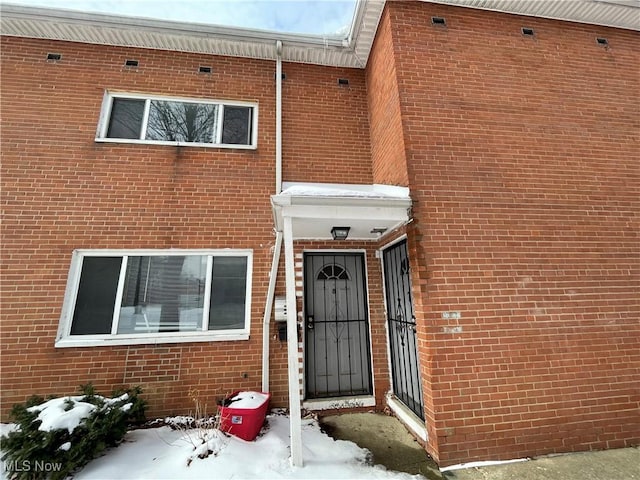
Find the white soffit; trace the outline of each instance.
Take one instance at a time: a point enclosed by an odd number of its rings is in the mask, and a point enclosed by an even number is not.
[[[635,30],[640,30],[640,0],[421,0],[431,3],[436,3],[480,9],[520,15],[545,18],[605,26]]]
[[[408,188],[384,185],[329,184],[306,183],[284,183],[282,194],[271,196],[276,228],[281,232],[283,227],[283,217],[288,216],[292,217],[293,239],[304,239],[327,240],[332,239],[331,230],[333,226],[350,227],[348,240],[377,240],[409,221],[409,211],[411,204]]]
[[[69,41],[96,44],[148,48],[271,60],[276,60],[276,40],[283,42],[282,61],[359,68],[364,68],[372,45],[385,0],[359,0],[357,4],[351,30],[347,38],[327,37],[312,35],[293,34],[192,23],[188,23],[81,12],[69,10],[29,7],[4,3],[0,5],[0,31],[2,35]]]
[[[191,23],[177,22],[112,15],[82,13],[77,11],[24,6],[0,3],[0,33],[4,35],[78,42],[95,44],[136,47],[271,60],[276,60],[275,42],[280,39],[283,43],[282,61],[354,68],[365,68],[386,0],[358,0],[350,32],[344,39],[311,35],[293,34]],[[496,11],[513,14],[546,18],[636,30],[640,30],[640,0],[421,0],[426,2]]]

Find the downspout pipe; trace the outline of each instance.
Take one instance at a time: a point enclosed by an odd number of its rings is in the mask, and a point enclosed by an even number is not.
[[[270,357],[269,353],[270,345],[270,322],[275,292],[275,287],[279,264],[282,241],[282,232],[276,232],[276,237],[270,274],[263,320],[263,334],[262,377],[262,392],[269,392],[270,387],[269,370]]]
[[[275,292],[275,287],[278,271],[283,236],[281,232],[276,232],[276,236],[271,267],[263,319],[263,344],[262,367],[262,392],[269,392],[270,388],[269,369],[270,357],[269,353],[270,343],[270,322]],[[282,61],[281,57],[282,53],[282,43],[279,39],[276,43],[276,139],[275,166],[275,174],[276,180],[275,191],[276,195],[280,193],[282,189]]]
[[[276,195],[281,193],[282,189],[282,43],[279,39],[276,43],[276,52],[277,56],[276,63],[276,133],[276,154],[275,152],[276,159],[275,172],[276,178]]]

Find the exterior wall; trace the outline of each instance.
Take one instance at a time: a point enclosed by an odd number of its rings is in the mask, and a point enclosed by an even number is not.
[[[396,185],[405,187],[409,185],[404,142],[404,130],[402,125],[401,106],[397,81],[396,63],[394,54],[389,10],[385,9],[381,18],[369,58],[366,70],[367,91],[371,144],[371,159],[374,183]]]
[[[364,72],[358,69],[334,68],[303,64],[285,63],[282,70],[286,77],[282,85],[283,105],[283,180],[294,182],[323,182],[372,184],[372,169],[370,155],[369,128]],[[338,79],[348,79],[348,86],[338,85]]]
[[[140,383],[150,404],[149,416],[188,412],[193,406],[187,395],[190,388],[198,389],[212,411],[218,398],[233,390],[261,388],[262,321],[274,240],[270,198],[275,186],[275,63],[266,61],[30,39],[2,37],[2,194],[3,216],[2,247],[2,413],[5,419],[11,405],[33,395],[70,394],[82,383],[92,382],[101,391]],[[82,248],[152,248],[249,248],[253,250],[251,336],[249,341],[72,348],[53,348],[73,249]],[[105,89],[166,95],[259,102],[258,146],[256,150],[95,143],[94,139]],[[314,67],[315,89],[297,89],[295,96],[285,89],[284,112],[324,100],[321,117],[309,114],[296,125],[285,122],[285,136],[291,137],[290,129],[305,139],[305,159],[314,164],[345,148],[342,139],[316,136],[325,123],[349,125],[349,132],[359,139],[368,139],[363,73],[357,72],[347,94],[328,92],[336,77],[350,72]],[[363,182],[372,176],[362,163],[369,154],[368,141],[351,142],[347,158],[333,169],[341,175],[354,171]],[[285,167],[285,181],[307,174],[303,167],[295,174]],[[60,62],[46,62],[48,51],[63,54]],[[139,59],[138,69],[124,68],[125,59]],[[214,67],[211,75],[198,74],[200,64]],[[289,150],[286,157],[288,162],[300,160]],[[281,394],[274,403],[283,404]]]
[[[414,275],[418,322],[422,322],[420,354],[430,364],[434,425],[428,425],[432,438],[427,448],[442,466],[481,459],[502,459],[569,451],[619,447],[638,444],[640,360],[638,213],[639,76],[638,32],[628,31],[416,2],[390,2],[386,8],[390,18],[414,217],[412,228]],[[431,26],[430,16],[446,17],[447,27]],[[522,36],[521,27],[535,28],[535,38]],[[461,312],[461,319],[443,319],[443,312]],[[610,48],[598,46],[595,37],[607,37]]]

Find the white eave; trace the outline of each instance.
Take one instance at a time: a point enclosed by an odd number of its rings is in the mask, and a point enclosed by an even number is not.
[[[349,240],[377,240],[408,222],[410,218],[411,199],[408,188],[384,185],[328,184],[308,183],[284,183],[282,193],[271,196],[276,230],[283,231],[283,217],[290,216],[293,220],[293,239],[331,240],[331,227],[342,226],[350,227]]]
[[[270,60],[276,60],[275,42],[279,40],[283,42],[282,61],[356,68],[365,68],[386,0],[358,0],[350,31],[345,38],[283,33],[259,30],[101,14],[86,13],[70,10],[29,7],[4,3],[0,4],[0,33],[4,35],[119,46],[137,47]],[[429,2],[522,15],[636,30],[640,30],[640,0],[422,0]]]
[[[640,0],[422,0],[432,3],[437,3],[521,15],[612,27],[625,29],[640,30]]]
[[[106,45],[136,47],[271,60],[276,60],[275,42],[279,40],[283,42],[282,61],[359,68],[365,67],[384,5],[384,0],[362,0],[357,2],[356,9],[350,31],[346,39],[313,35],[292,34],[250,29],[122,16],[88,13],[69,10],[30,7],[3,3],[0,7],[0,31],[2,35],[48,39]]]

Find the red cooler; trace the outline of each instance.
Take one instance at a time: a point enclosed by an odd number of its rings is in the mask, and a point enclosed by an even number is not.
[[[238,391],[226,398],[222,405],[218,407],[218,412],[221,418],[220,423],[220,429],[225,432],[232,434],[247,441],[253,441],[257,436],[260,431],[265,419],[269,404],[270,397],[270,393],[266,393],[249,391],[244,392]]]

